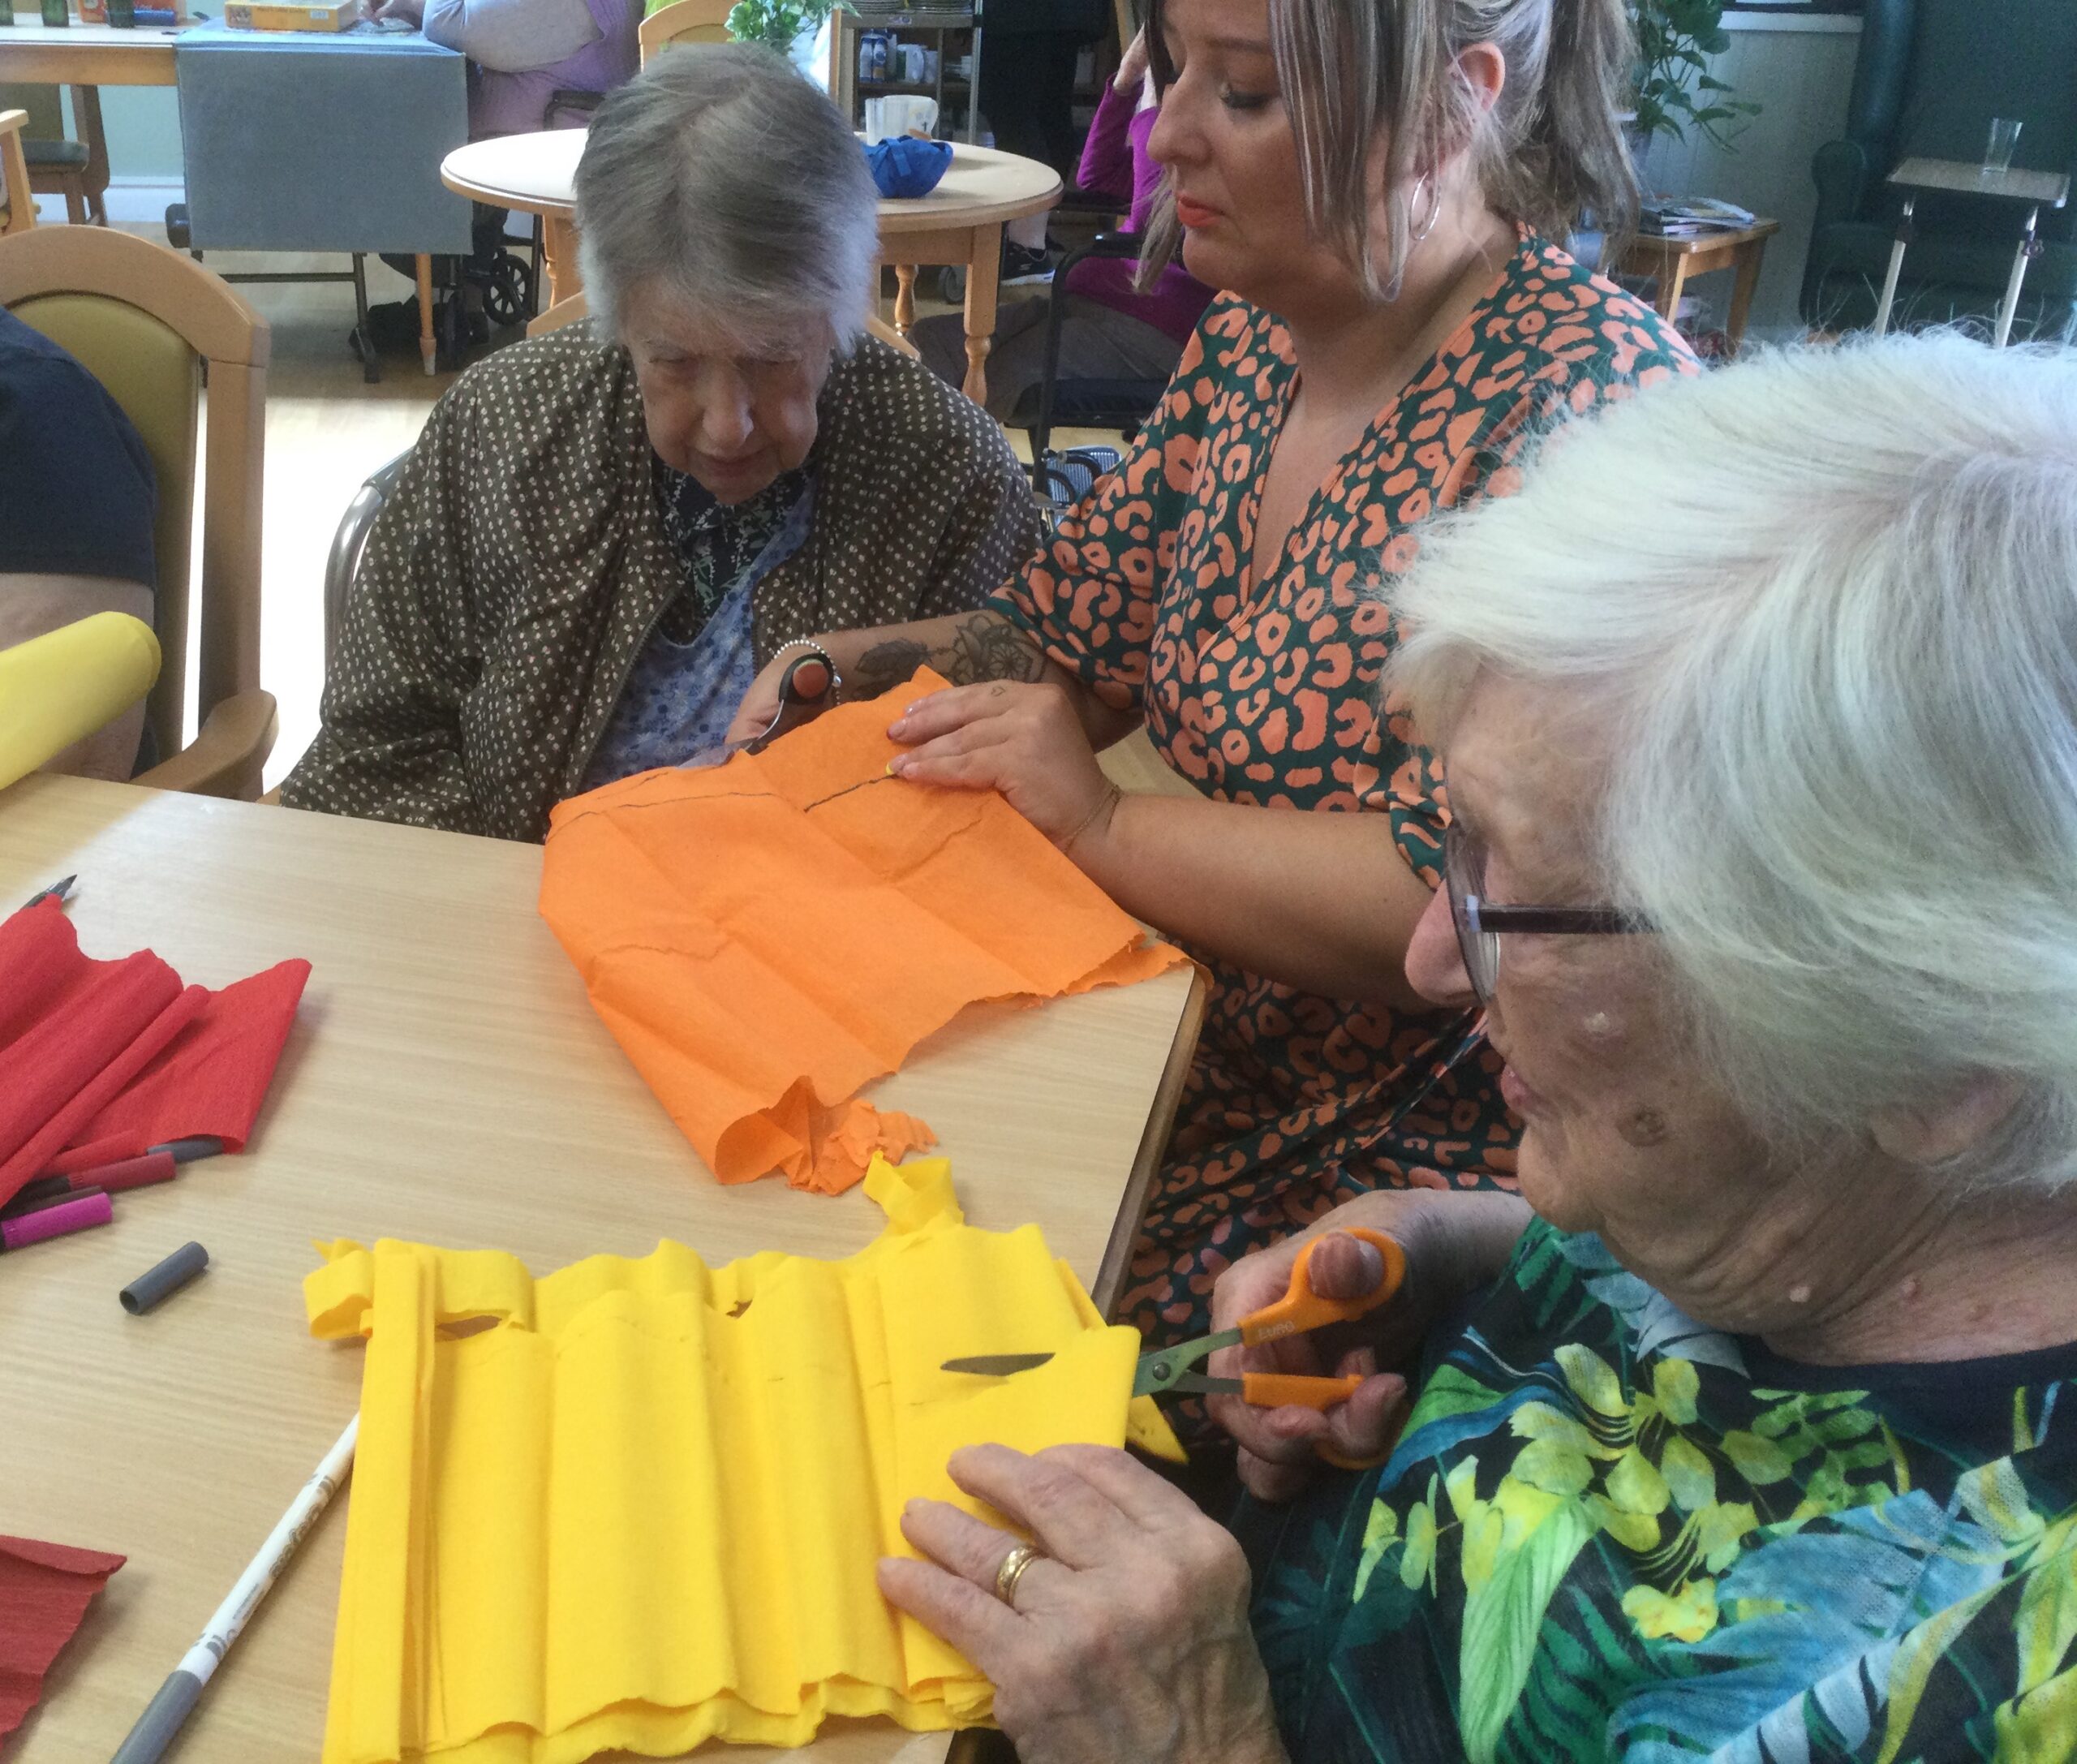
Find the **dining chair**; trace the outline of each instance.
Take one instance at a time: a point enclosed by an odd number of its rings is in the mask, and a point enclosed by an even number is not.
[[[681,43],[699,42],[719,43],[730,41],[725,22],[733,0],[675,0],[648,14],[642,21],[638,32],[640,62],[645,66],[663,49]]]
[[[70,88],[75,138],[66,139],[61,128],[52,135],[24,137],[31,188],[35,194],[62,196],[66,201],[67,222],[108,226],[105,198],[110,176],[98,87],[77,84]]]
[[[101,228],[45,226],[0,239],[0,305],[67,350],[98,379],[135,426],[153,461],[157,484],[155,624],[165,659],[146,712],[162,761],[135,782],[218,797],[256,798],[278,726],[274,698],[260,687],[261,528],[265,383],[271,341],[267,322],[218,275],[181,253],[133,234]],[[200,603],[196,739],[184,746],[191,600]],[[203,477],[199,574],[193,568],[197,469]]]
[[[24,152],[22,132],[28,120],[27,111],[17,109],[0,110],[0,237],[25,231],[36,225],[36,210]]]

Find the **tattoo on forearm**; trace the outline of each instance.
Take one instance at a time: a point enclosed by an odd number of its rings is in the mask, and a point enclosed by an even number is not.
[[[1038,681],[1045,675],[1045,656],[1002,616],[984,611],[962,621],[955,630],[948,651],[948,678],[961,684],[991,680]]]
[[[909,679],[920,666],[930,665],[956,685],[994,680],[1038,681],[1045,675],[1045,657],[1000,614],[979,611],[961,621],[947,642],[934,647],[912,639],[892,639],[865,650],[846,674],[847,696],[876,697]]]

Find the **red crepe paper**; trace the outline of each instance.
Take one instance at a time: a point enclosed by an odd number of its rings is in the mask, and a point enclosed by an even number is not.
[[[75,1171],[140,1155],[151,1146],[186,1137],[213,1136],[234,1152],[243,1147],[264,1099],[309,973],[308,962],[294,959],[218,992],[182,985],[178,975],[149,950],[110,962],[85,957],[59,902],[49,899],[0,922],[0,1203],[46,1170]]]
[[[0,1535],[0,1740],[13,1732],[40,1698],[45,1674],[84,1617],[85,1611],[109,1577],[125,1564],[126,1556]]]

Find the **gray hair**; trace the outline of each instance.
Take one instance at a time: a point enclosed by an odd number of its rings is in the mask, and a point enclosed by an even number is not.
[[[1374,298],[1394,296],[1421,222],[1413,214],[1413,190],[1458,153],[1469,149],[1485,197],[1497,212],[1560,243],[1588,210],[1614,235],[1627,234],[1636,217],[1638,186],[1616,116],[1628,100],[1636,53],[1624,0],[1268,0],[1272,51],[1301,160],[1303,199],[1310,229],[1357,272]],[[1499,49],[1507,71],[1502,94],[1490,113],[1482,109],[1456,63],[1466,49],[1487,43]],[[1172,257],[1178,239],[1171,203],[1156,214],[1145,255],[1154,274]],[[1174,77],[1161,32],[1163,0],[1151,0],[1148,29],[1150,63],[1159,88]],[[1391,196],[1383,239],[1373,236],[1375,148],[1388,139],[1383,179]]]
[[[876,283],[877,221],[875,187],[856,137],[827,97],[769,49],[740,44],[693,44],[668,49],[599,106],[578,165],[574,184],[583,272],[593,316],[610,327],[630,290],[654,280],[693,310],[754,338],[774,326],[825,319],[839,346],[848,346],[860,333]]]
[[[1387,678],[1428,740],[1446,750],[1467,691],[1481,677],[1557,691],[1607,749],[1606,794],[1581,809],[1614,901],[1649,916],[1700,1048],[1761,1131],[1813,1146],[1862,1138],[1874,1111],[1953,1096],[1985,1076],[2016,1084],[2023,1100],[1997,1136],[1942,1173],[1959,1182],[2062,1187],[2077,1181],[2077,355],[1989,349],[1946,334],[1773,355],[1645,394],[1552,439],[1519,494],[1437,526],[1393,601],[1411,630]]]

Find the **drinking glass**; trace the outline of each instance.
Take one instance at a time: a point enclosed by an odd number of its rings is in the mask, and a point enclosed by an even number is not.
[[[2010,170],[2022,127],[2021,120],[1995,117],[1990,123],[1982,170],[1986,176],[2005,173]]]

